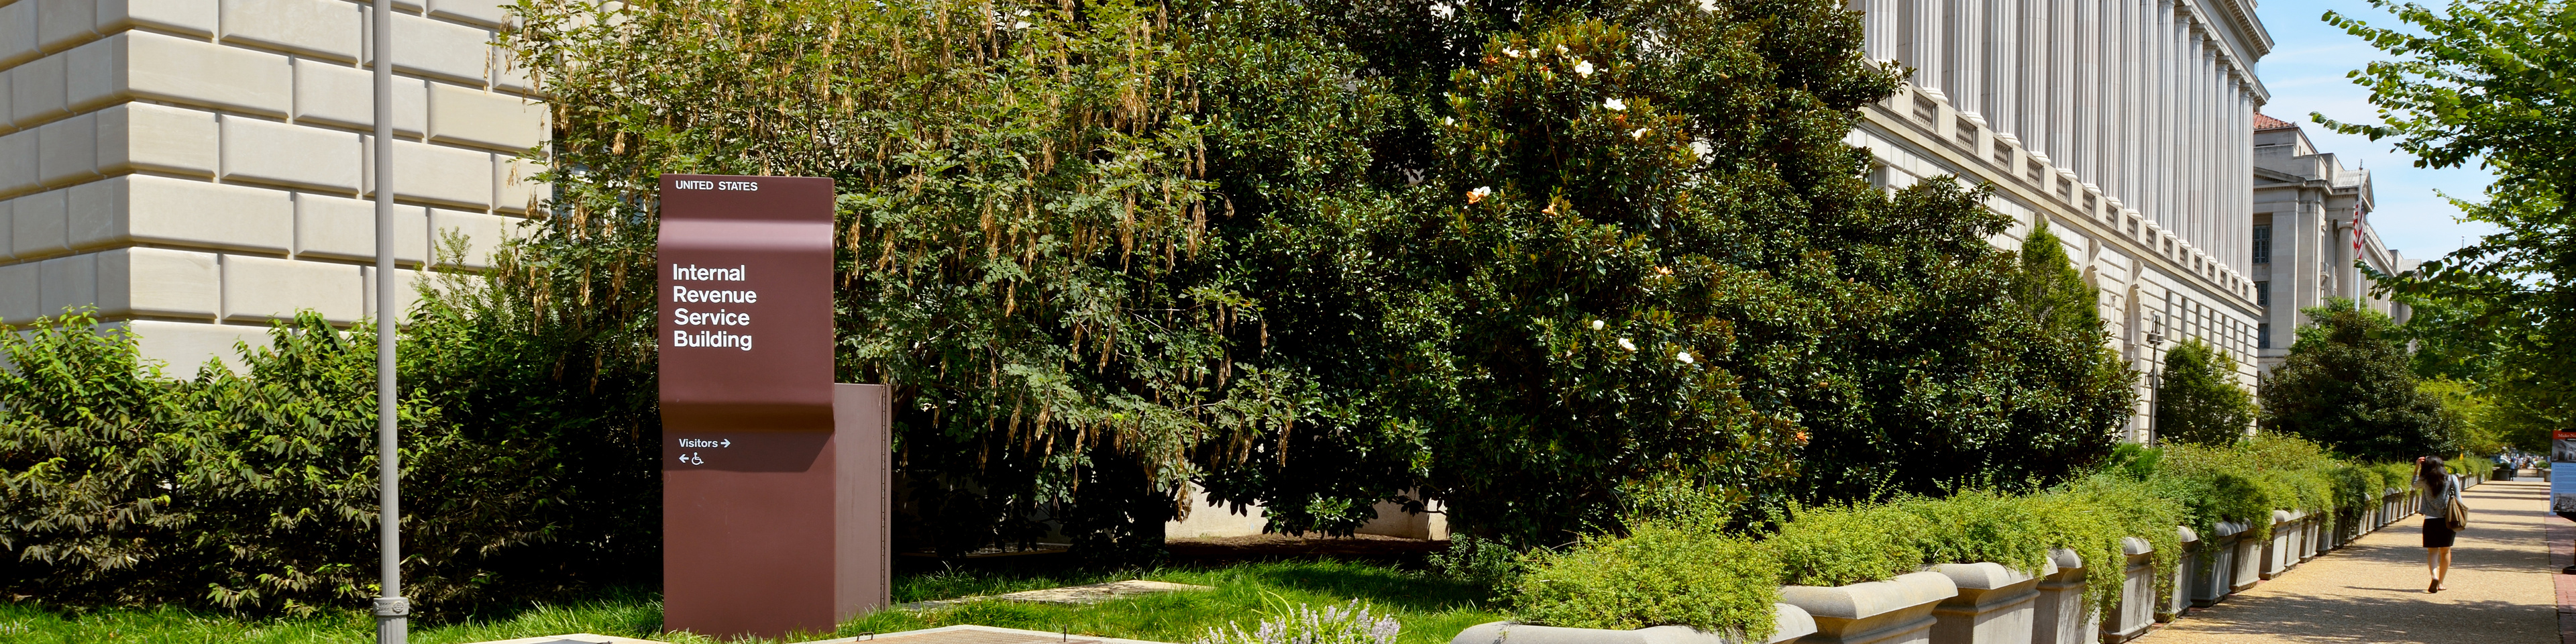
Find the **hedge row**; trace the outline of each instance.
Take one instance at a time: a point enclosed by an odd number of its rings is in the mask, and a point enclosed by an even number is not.
[[[1561,551],[1533,551],[1514,587],[1521,619],[1554,626],[1624,629],[1676,624],[1761,639],[1772,629],[1772,606],[1782,585],[1834,586],[1887,579],[1942,563],[1995,562],[2031,575],[2043,570],[2052,549],[2072,549],[2087,562],[2087,598],[2107,612],[2116,601],[2124,566],[2099,563],[2124,561],[2123,537],[2149,540],[2159,594],[2171,591],[2180,545],[2175,525],[2211,534],[2219,521],[2251,525],[2250,538],[2267,539],[2274,509],[2329,516],[2347,530],[2391,488],[2411,485],[2410,463],[2359,464],[2333,458],[2314,444],[2290,437],[2261,436],[2227,447],[2123,447],[2111,464],[2095,474],[2036,494],[2016,495],[1985,489],[1963,490],[1944,497],[1901,496],[1874,503],[1793,508],[1764,529],[1729,529],[1701,518],[1715,513],[1665,512],[1632,518],[1629,534],[1589,537]]]

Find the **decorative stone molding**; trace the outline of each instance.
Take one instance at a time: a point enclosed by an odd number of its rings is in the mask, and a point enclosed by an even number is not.
[[[1957,596],[1941,601],[1932,611],[1935,621],[1930,634],[1931,640],[1945,644],[2028,644],[2032,638],[2037,590],[2041,577],[2013,570],[1997,562],[1936,564],[1932,570],[1948,577],[1957,588]],[[2042,575],[2054,572],[2053,561]]]
[[[2072,550],[2059,549],[2051,551],[2051,559],[2057,569],[2054,573],[2046,575],[2037,586],[2039,594],[2037,598],[2033,634],[2031,640],[2033,644],[2077,644],[2091,641],[2099,623],[2093,607],[2084,601],[2088,563]],[[2102,561],[2099,565],[2118,565]]]
[[[1454,637],[1451,644],[1775,644],[1794,641],[1816,632],[1816,622],[1802,609],[1788,604],[1775,604],[1775,633],[1768,638],[1756,642],[1734,635],[1701,631],[1685,626],[1662,626],[1631,630],[1571,628],[1532,625],[1503,621],[1485,623],[1469,627]]]
[[[1801,641],[1810,644],[1928,644],[1934,619],[1931,613],[1940,602],[1958,594],[1957,586],[1948,576],[1937,572],[1916,572],[1887,580],[1831,587],[1789,586],[1780,589],[1783,602],[1804,609],[1816,622],[1817,632]]]
[[[2155,614],[2164,601],[2155,592],[2152,544],[2143,538],[2124,537],[2122,552],[2124,556],[2122,585],[2114,614],[2106,615],[2100,623],[2100,639],[2106,644],[2114,644],[2127,641],[2145,633],[2155,620]]]

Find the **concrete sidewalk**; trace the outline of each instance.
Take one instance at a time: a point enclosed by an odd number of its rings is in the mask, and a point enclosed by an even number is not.
[[[2554,579],[2545,537],[2546,483],[2491,482],[2464,490],[2464,500],[2472,512],[2470,528],[2461,533],[2453,550],[2453,568],[2444,592],[2425,594],[2429,578],[2420,544],[2422,518],[2410,517],[2206,609],[2197,610],[2139,640],[2144,644],[2307,642],[2416,642],[2430,644],[2540,644],[2560,641]]]

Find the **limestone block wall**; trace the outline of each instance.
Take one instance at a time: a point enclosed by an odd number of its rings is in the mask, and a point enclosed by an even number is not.
[[[19,324],[75,306],[95,305],[104,318],[135,330],[146,357],[166,361],[182,376],[211,356],[232,360],[235,340],[258,340],[271,320],[308,308],[342,325],[373,316],[374,189],[372,64],[367,33],[371,4],[345,0],[0,0],[0,247],[0,323]],[[492,42],[508,17],[502,0],[405,0],[394,18],[396,200],[401,205],[399,257],[407,283],[437,240],[453,232],[470,240],[464,268],[479,268],[537,196],[536,164],[520,158],[549,137],[548,111],[533,98],[529,81]]]

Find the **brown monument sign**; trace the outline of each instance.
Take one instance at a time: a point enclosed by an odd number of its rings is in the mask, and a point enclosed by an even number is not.
[[[665,628],[722,636],[831,632],[838,622],[887,603],[888,450],[891,403],[883,386],[833,384],[832,181],[825,178],[665,175],[661,179],[661,228],[658,242],[660,399],[663,418]]]

